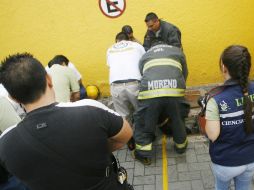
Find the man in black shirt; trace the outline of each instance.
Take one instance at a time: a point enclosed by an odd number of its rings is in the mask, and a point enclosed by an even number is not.
[[[10,173],[16,176],[29,187],[34,190],[83,190],[88,189],[104,190],[125,189],[117,180],[116,175],[112,170],[111,163],[111,155],[112,151],[119,149],[129,140],[132,135],[132,131],[128,123],[115,112],[109,109],[102,104],[93,100],[83,100],[73,103],[56,103],[51,77],[46,72],[41,63],[30,54],[25,53],[10,56],[3,61],[0,70],[0,75],[3,84],[13,99],[24,105],[27,111],[27,115],[18,125],[11,128],[3,133],[0,138],[0,162]]]

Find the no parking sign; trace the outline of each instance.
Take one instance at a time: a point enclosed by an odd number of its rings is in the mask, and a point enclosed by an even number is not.
[[[122,15],[126,7],[126,1],[124,0],[99,0],[99,5],[100,9],[104,15],[110,18],[114,18],[118,17]]]

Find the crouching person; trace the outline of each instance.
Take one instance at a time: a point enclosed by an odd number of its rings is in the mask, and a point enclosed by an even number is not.
[[[153,47],[146,52],[141,59],[139,65],[140,71],[142,75],[140,91],[138,96],[139,102],[138,109],[134,116],[135,124],[135,128],[134,137],[136,145],[136,148],[133,156],[144,164],[151,165],[152,149],[152,142],[154,139],[155,128],[162,114],[165,116],[170,118],[170,126],[173,132],[173,139],[175,143],[174,147],[178,153],[184,153],[187,146],[187,140],[184,119],[184,114],[186,117],[186,113],[185,109],[189,109],[184,98],[186,85],[185,84],[188,72],[184,54],[180,48],[167,45],[158,41],[153,42]]]

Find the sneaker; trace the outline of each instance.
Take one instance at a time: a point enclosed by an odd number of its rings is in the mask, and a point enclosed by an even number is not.
[[[135,150],[131,152],[132,157],[137,160],[141,162],[142,164],[147,165],[151,165],[151,161],[152,163],[151,158],[144,157],[140,155],[139,155]]]
[[[180,148],[176,147],[175,143],[174,145],[174,149],[178,154],[182,154],[185,153],[188,145],[188,140],[185,146],[186,147]]]

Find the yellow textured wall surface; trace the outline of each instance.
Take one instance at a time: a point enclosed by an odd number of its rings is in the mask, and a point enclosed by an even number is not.
[[[223,49],[227,46],[233,44],[241,44],[248,47],[254,57],[254,0],[244,0],[240,1],[234,0],[145,0],[126,0],[126,9],[122,16],[114,19],[110,19],[102,14],[99,8],[98,0],[74,0],[76,1],[65,0],[0,0],[0,57],[1,61],[5,56],[18,52],[30,52],[33,54],[46,65],[51,58],[57,54],[64,54],[75,64],[83,76],[83,82],[86,84],[95,84],[99,86],[102,91],[103,95],[108,95],[108,69],[106,65],[106,50],[114,41],[115,36],[120,30],[123,25],[128,24],[133,27],[135,36],[142,42],[146,27],[144,21],[145,15],[149,12],[156,12],[159,17],[176,25],[182,30],[182,41],[187,60],[189,71],[188,86],[193,86],[221,82],[222,80],[218,66],[219,57]]]

